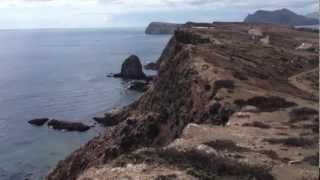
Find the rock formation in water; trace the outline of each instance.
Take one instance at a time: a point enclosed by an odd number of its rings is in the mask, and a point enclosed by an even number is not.
[[[280,9],[282,10],[269,11],[261,10],[257,11],[253,14],[248,15],[245,19],[244,22],[255,23],[267,23],[283,25],[296,26],[312,25],[316,25],[320,23],[319,22],[318,19],[311,18],[300,15],[297,14],[287,9]]]
[[[146,77],[146,76],[143,71],[142,65],[139,58],[135,55],[131,55],[124,61],[121,68],[121,72],[117,74],[114,75],[114,77],[119,77],[127,79],[145,79]]]
[[[53,119],[48,122],[48,126],[53,128],[54,129],[59,130],[76,131],[82,132],[86,131],[90,129],[90,126],[88,126],[84,124],[77,122],[72,122],[57,120]]]
[[[318,112],[319,89],[316,85],[319,77],[318,55],[316,51],[295,50],[298,45],[308,43],[319,49],[317,33],[298,31],[289,27],[263,24],[233,23],[221,23],[213,23],[214,27],[206,28],[185,27],[178,30],[169,42],[158,61],[159,65],[159,73],[149,90],[144,93],[136,102],[108,114],[98,121],[104,122],[108,125],[104,134],[94,138],[60,162],[47,176],[48,180],[121,179],[125,178],[142,179],[243,179],[249,178],[262,180],[283,179],[317,179],[319,175],[318,163],[318,127],[319,123]],[[260,40],[265,37],[254,38],[248,33],[250,29],[259,29],[263,35],[269,35],[269,45],[265,46]]]
[[[44,125],[48,120],[49,122],[49,119],[47,118],[36,118],[38,119],[33,119],[29,121],[28,122],[28,123],[33,125],[40,126]]]
[[[170,23],[162,22],[151,22],[148,26],[145,31],[146,34],[172,34],[182,25],[180,24]]]

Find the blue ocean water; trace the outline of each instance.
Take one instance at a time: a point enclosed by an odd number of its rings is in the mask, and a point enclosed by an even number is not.
[[[105,74],[119,72],[124,59],[131,54],[136,54],[141,58],[142,62],[153,61],[159,57],[170,37],[165,35],[151,36],[145,35],[142,29],[44,29],[40,30],[0,30],[0,179],[5,180],[36,179],[40,179],[61,159],[99,133],[101,128],[94,128],[85,133],[56,131],[45,127],[33,127],[26,122],[32,118],[45,117],[78,121],[89,124],[93,123],[91,119],[94,115],[105,112],[115,107],[126,105],[138,98],[140,94],[126,89],[128,83],[119,79],[107,78]]]

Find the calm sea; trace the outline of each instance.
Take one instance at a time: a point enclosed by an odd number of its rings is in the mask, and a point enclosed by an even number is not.
[[[157,36],[144,35],[143,29],[48,29],[44,30],[0,30],[0,180],[40,179],[61,159],[99,133],[102,129],[97,127],[84,133],[55,131],[46,127],[33,127],[26,122],[32,118],[45,117],[63,119],[74,121],[80,121],[88,124],[92,124],[91,118],[96,114],[100,114],[115,107],[126,105],[138,98],[140,94],[126,89],[128,83],[119,79],[107,78],[106,74],[120,71],[121,64],[125,58],[131,54],[136,54],[141,58],[142,62],[153,61],[159,57],[170,37],[165,35]]]

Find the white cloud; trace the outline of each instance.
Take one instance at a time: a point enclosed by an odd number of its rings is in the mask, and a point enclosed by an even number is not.
[[[247,14],[259,9],[270,9],[289,8],[303,14],[308,12],[317,10],[318,6],[318,0],[269,0],[265,1],[257,0],[0,0],[0,28],[8,26],[19,26],[27,27],[31,26],[42,27],[56,26],[63,27],[67,26],[94,27],[118,24],[128,25],[133,20],[140,24],[145,24],[151,20],[157,20],[186,21],[191,19],[202,20],[221,19],[238,20],[243,18]],[[140,14],[146,14],[145,16]]]
[[[0,7],[17,7],[21,6],[26,7],[56,6],[70,6],[74,7],[89,6],[95,5],[98,6],[103,6],[107,8],[118,8],[122,7],[124,11],[128,9],[159,8],[199,8],[199,7],[216,8],[213,6],[225,7],[225,8],[238,6],[242,7],[246,7],[273,8],[291,7],[295,8],[300,7],[302,8],[309,5],[316,5],[318,2],[318,0],[270,0],[266,1],[256,0],[0,0]]]

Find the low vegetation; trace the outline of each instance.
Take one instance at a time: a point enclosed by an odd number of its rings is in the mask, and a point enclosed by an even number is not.
[[[299,137],[290,137],[286,138],[278,138],[280,139],[273,138],[265,139],[263,140],[272,144],[282,144],[287,146],[298,147],[309,147],[315,144],[315,142],[311,139]]]
[[[235,84],[233,80],[219,80],[214,82],[214,87],[217,89],[225,88],[228,89],[234,89],[235,87],[234,83]]]
[[[218,151],[225,151],[240,152],[249,151],[249,149],[244,147],[239,146],[234,142],[231,140],[214,140],[216,141],[212,141],[205,143],[204,144],[213,148]]]
[[[265,129],[270,129],[271,127],[271,126],[261,122],[255,121],[251,123],[245,123],[241,126],[249,127],[253,127]]]
[[[290,102],[285,99],[281,97],[273,96],[267,97],[261,96],[257,96],[247,100],[239,99],[234,101],[235,104],[241,107],[248,105],[250,105],[258,107],[260,111],[267,112],[271,112],[276,111],[282,108],[287,108],[292,107],[297,105],[293,102]]]
[[[283,162],[287,162],[290,160],[287,158],[283,158],[279,157],[277,153],[275,151],[271,150],[260,150],[259,153],[263,154],[270,158],[274,160],[278,160]]]
[[[317,154],[305,157],[303,160],[304,161],[309,163],[310,165],[315,166],[319,166],[319,153],[317,153]]]
[[[303,108],[298,108],[291,110],[289,114],[290,118],[290,122],[297,122],[301,121],[310,120],[313,116],[317,116],[319,114],[318,110],[316,110],[311,108],[305,107],[301,107]]]
[[[161,149],[159,150],[149,150],[124,156],[120,156],[117,160],[116,165],[124,165],[128,163],[140,163],[142,162],[147,163],[158,164],[175,165],[181,169],[186,170],[188,174],[203,180],[211,180],[228,176],[228,177],[233,176],[238,178],[266,180],[271,180],[275,178],[269,173],[270,169],[265,167],[259,166],[255,166],[239,162],[235,160],[216,156],[215,155],[196,150],[191,150],[182,152],[175,149]]]
[[[213,96],[215,96],[218,91],[222,88],[228,89],[231,90],[235,88],[235,84],[233,80],[217,80],[219,81],[215,81],[213,87],[214,87],[213,90]]]
[[[159,176],[154,179],[156,180],[176,180],[177,179],[177,175],[173,174],[169,174],[171,175],[159,175]]]

